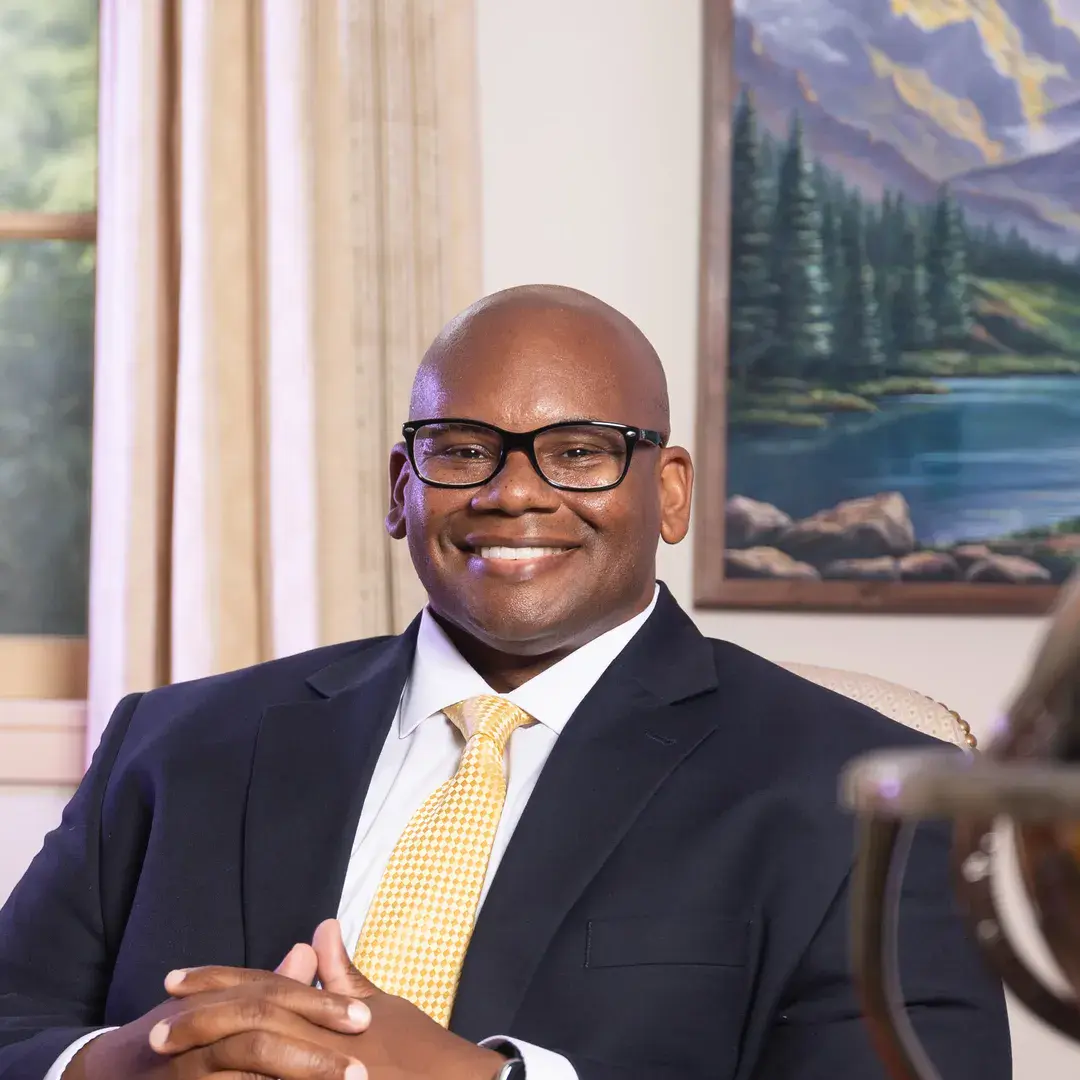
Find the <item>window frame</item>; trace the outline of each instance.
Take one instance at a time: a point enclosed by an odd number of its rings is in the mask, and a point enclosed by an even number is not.
[[[81,779],[85,768],[86,701],[82,700],[1,700],[0,705],[0,788],[19,786],[56,786],[75,787]]]
[[[77,212],[22,211],[0,211],[0,243],[11,241],[57,240],[97,242],[97,211]]]

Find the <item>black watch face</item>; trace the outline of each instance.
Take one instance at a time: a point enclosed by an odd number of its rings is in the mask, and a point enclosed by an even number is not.
[[[506,1080],[525,1080],[526,1075],[524,1062],[519,1061],[515,1061],[510,1064],[509,1069],[506,1074]]]

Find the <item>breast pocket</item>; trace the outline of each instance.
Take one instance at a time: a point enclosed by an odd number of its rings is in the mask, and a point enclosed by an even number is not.
[[[695,913],[686,915],[672,914],[591,919],[588,923],[584,967],[591,969],[630,967],[687,967],[742,968],[749,963],[751,948],[752,922],[746,919]]]

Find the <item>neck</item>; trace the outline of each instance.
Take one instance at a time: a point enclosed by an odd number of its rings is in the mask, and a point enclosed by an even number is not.
[[[501,694],[511,692],[549,668],[575,650],[576,645],[554,650],[544,654],[524,656],[503,651],[479,641],[458,627],[433,612],[434,616],[463,657],[493,690]]]
[[[525,654],[506,651],[495,645],[481,641],[430,607],[431,613],[463,657],[493,690],[501,694],[509,693],[543,672],[601,634],[620,625],[644,611],[652,601],[655,585],[650,585],[648,595],[628,613],[614,614],[599,624],[593,624],[586,633],[546,652]]]

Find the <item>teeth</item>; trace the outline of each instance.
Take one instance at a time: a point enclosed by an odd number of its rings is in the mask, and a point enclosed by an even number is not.
[[[478,550],[482,558],[493,559],[521,560],[538,558],[561,554],[564,549],[549,547],[531,547],[527,548],[507,547],[483,547]]]

